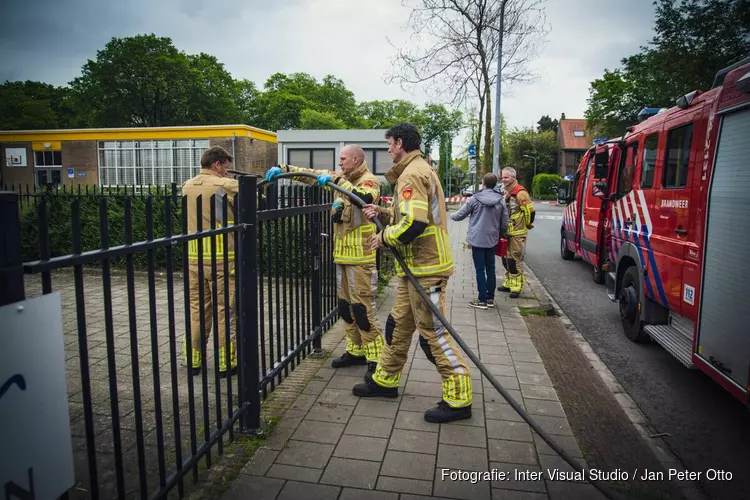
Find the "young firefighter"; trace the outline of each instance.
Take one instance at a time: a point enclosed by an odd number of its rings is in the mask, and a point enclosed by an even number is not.
[[[199,374],[202,366],[201,321],[202,315],[205,335],[204,339],[207,343],[212,329],[213,307],[217,308],[218,323],[215,332],[218,337],[219,351],[219,373],[224,378],[227,373],[225,307],[229,307],[230,325],[230,372],[235,373],[237,368],[236,337],[234,326],[236,315],[234,306],[235,292],[235,235],[230,232],[227,236],[228,269],[224,269],[224,236],[216,236],[216,256],[212,252],[212,237],[204,237],[202,243],[202,255],[203,283],[199,282],[199,266],[198,239],[189,240],[188,247],[191,330],[190,348],[186,337],[186,357],[194,375]],[[213,146],[204,152],[201,159],[201,170],[196,176],[185,182],[182,189],[187,201],[188,233],[197,233],[197,220],[202,217],[202,230],[211,230],[211,197],[215,195],[215,227],[222,227],[223,208],[223,197],[227,198],[229,225],[233,225],[234,197],[238,192],[239,182],[235,179],[226,177],[226,172],[234,158],[226,150],[219,146]],[[216,286],[217,304],[212,303],[213,270],[211,261],[216,258]],[[225,279],[228,287],[229,304],[224,303]],[[201,286],[204,291],[204,303],[199,302],[199,290]],[[197,198],[201,195],[201,213],[197,213]]]
[[[423,158],[420,151],[421,138],[415,125],[400,123],[388,130],[386,136],[389,146],[389,153],[395,163],[385,176],[394,189],[393,205],[390,209],[369,205],[362,210],[370,220],[379,215],[386,228],[371,239],[371,249],[395,247],[434,305],[445,315],[445,295],[449,277],[453,274],[454,268],[447,227],[447,216],[443,191],[438,175]],[[395,303],[386,323],[386,344],[383,348],[375,373],[364,382],[353,387],[353,394],[362,397],[397,397],[401,375],[415,330],[420,330],[420,344],[426,355],[436,366],[442,378],[442,398],[437,407],[427,410],[424,419],[433,424],[471,418],[472,390],[469,368],[458,346],[428,305],[424,302],[399,265],[396,272],[400,279]]]
[[[375,309],[375,300],[377,295],[378,275],[376,264],[376,253],[368,247],[367,242],[377,229],[362,215],[362,211],[342,195],[333,203],[334,241],[333,257],[336,269],[339,314],[346,324],[346,352],[332,362],[332,368],[368,364],[368,373],[373,373],[383,344],[382,334]],[[307,177],[294,178],[302,182],[324,186],[331,180],[340,187],[353,192],[367,203],[377,203],[380,191],[380,183],[367,166],[364,151],[359,145],[346,145],[341,151],[339,163],[343,176],[331,171],[323,171],[283,165],[271,168],[265,177],[269,181],[283,172],[309,172],[318,175],[317,180]]]
[[[508,256],[501,259],[506,270],[505,279],[503,284],[497,291],[509,292],[512,298],[519,298],[524,281],[523,268],[522,266],[526,248],[526,239],[528,230],[532,228],[535,217],[535,210],[530,196],[525,188],[517,182],[515,169],[507,167],[502,170],[502,181],[505,187],[505,197],[510,220],[507,233],[508,239]]]

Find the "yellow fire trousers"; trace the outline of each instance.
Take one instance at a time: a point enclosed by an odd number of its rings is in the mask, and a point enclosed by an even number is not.
[[[442,378],[442,399],[451,406],[456,408],[469,406],[472,402],[472,388],[469,368],[457,344],[438,318],[424,302],[417,291],[407,278],[403,276],[400,280],[395,303],[387,321],[385,334],[386,344],[383,348],[378,365],[372,377],[373,381],[383,387],[395,388],[399,386],[402,370],[406,362],[414,331],[418,330],[429,346],[429,353],[425,352],[435,364]],[[418,279],[419,283],[444,316],[446,315],[445,296],[448,280],[445,278],[423,277]]]
[[[507,257],[502,258],[503,265],[506,270],[505,276],[505,280],[502,286],[508,288],[512,292],[520,293],[524,284],[523,265],[523,260],[525,255],[526,243],[526,236],[508,236],[508,246]]]
[[[215,287],[216,293],[216,305],[213,298],[214,282],[210,259],[203,267],[202,283],[200,280],[198,264],[191,262],[188,269],[189,275],[190,306],[191,322],[191,358],[190,363],[192,368],[201,368],[201,316],[203,320],[204,341],[208,344],[213,326],[214,310],[216,308],[217,320],[215,332],[218,338],[219,352],[219,372],[227,371],[226,340],[226,330],[227,306],[229,314],[230,352],[230,367],[237,367],[236,340],[235,281],[235,273],[234,262],[230,262],[226,273],[224,269],[224,263],[217,262],[217,267]],[[225,280],[228,286],[229,302],[225,303]],[[201,303],[199,292],[202,285],[203,291],[203,300]]]
[[[336,264],[337,292],[339,309],[339,313],[345,324],[346,338],[347,342],[346,349],[352,356],[364,357],[371,362],[377,362],[383,345],[382,333],[376,313],[376,306],[375,301],[377,294],[378,272],[375,264],[366,264],[350,265]]]

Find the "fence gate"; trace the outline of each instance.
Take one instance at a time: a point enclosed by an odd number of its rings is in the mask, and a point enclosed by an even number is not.
[[[69,478],[63,469],[58,495],[68,498],[163,498],[174,491],[182,498],[199,479],[199,466],[209,467],[237,432],[254,433],[260,428],[260,403],[306,356],[321,345],[321,336],[338,319],[330,210],[333,193],[315,186],[273,186],[270,191],[258,188],[256,176],[242,176],[237,194],[195,200],[195,207],[179,188],[81,191],[0,192],[3,222],[0,232],[0,301],[4,316],[26,304],[31,312],[50,311],[58,326],[43,332],[44,317],[28,323],[34,331],[13,331],[9,337],[36,341],[21,348],[34,371],[42,363],[59,363],[55,393],[63,408],[54,415],[30,406],[36,422],[61,420],[66,425],[57,438],[70,443]],[[40,466],[25,462],[7,473],[20,499],[32,484],[39,495]],[[11,373],[1,381],[0,410],[20,395],[37,394],[34,384]],[[48,443],[30,431],[18,433],[27,450],[51,450]],[[190,232],[188,212],[206,207],[211,215]],[[21,460],[18,449],[3,447],[3,464]],[[8,337],[3,336],[1,350],[8,353]]]

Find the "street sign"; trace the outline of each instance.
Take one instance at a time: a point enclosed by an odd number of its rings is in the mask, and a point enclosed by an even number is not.
[[[472,174],[476,173],[476,158],[470,158],[469,161],[469,173]]]
[[[468,146],[468,150],[469,158],[472,158],[476,157],[476,148],[475,144],[471,144]]]
[[[67,395],[66,370],[60,292],[56,292],[0,307],[0,322],[3,326],[3,334],[0,340],[0,428],[0,485],[15,498],[57,499],[74,485],[74,474],[70,419]]]
[[[75,177],[75,173],[74,168],[68,168],[67,172],[68,178],[73,178]]]

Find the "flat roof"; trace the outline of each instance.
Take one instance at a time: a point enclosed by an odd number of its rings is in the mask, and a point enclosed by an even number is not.
[[[0,142],[26,142],[104,140],[135,140],[204,139],[214,137],[229,137],[233,135],[241,137],[247,137],[267,142],[277,143],[277,133],[255,127],[239,124],[230,125],[182,126],[156,127],[103,128],[67,129],[0,131]]]
[[[287,130],[279,130],[277,134],[278,142],[282,143],[291,142],[345,142],[349,143],[362,142],[387,142],[385,135],[387,129],[338,129],[316,130]]]

